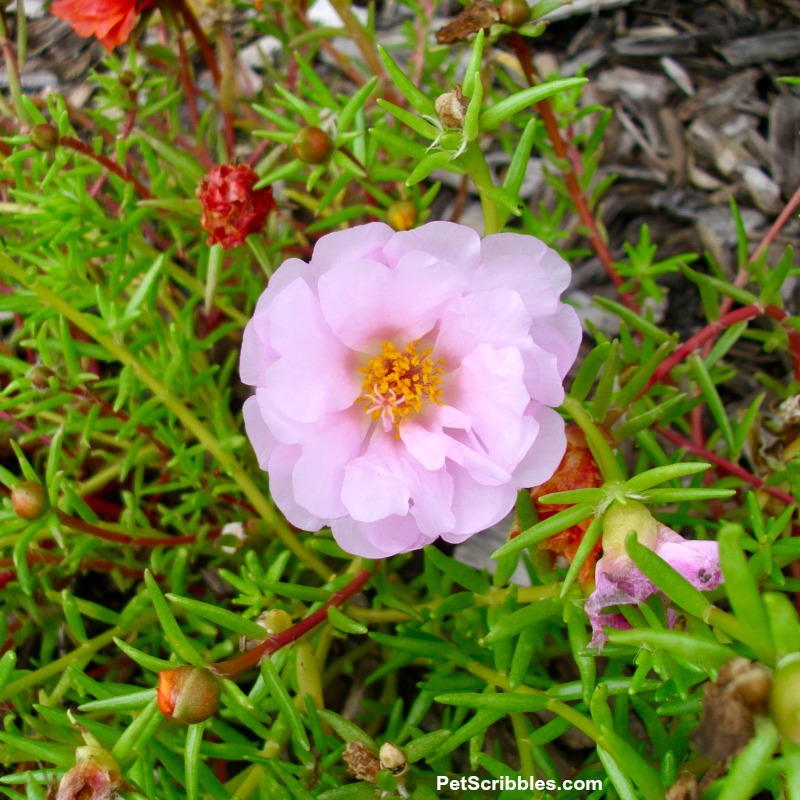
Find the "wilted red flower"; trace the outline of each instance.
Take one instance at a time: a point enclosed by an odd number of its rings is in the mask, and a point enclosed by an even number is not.
[[[245,165],[221,165],[211,170],[198,185],[197,194],[202,206],[201,226],[209,234],[208,245],[221,244],[225,250],[241,245],[249,234],[259,231],[265,223],[269,213],[275,206],[271,188],[252,189],[259,178],[253,169]]]
[[[77,34],[84,37],[95,36],[109,52],[119,45],[127,41],[140,13],[155,4],[155,0],[56,0],[51,7],[52,14],[70,23]]]
[[[76,764],[64,774],[57,789],[52,788],[46,797],[56,800],[114,800],[119,797],[119,792],[130,788],[122,778],[119,766],[111,754],[101,747],[97,740],[80,725],[75,723],[87,744],[76,749]]]
[[[568,505],[539,503],[539,498],[552,493],[601,486],[602,477],[587,444],[584,434],[575,423],[566,426],[567,447],[565,454],[554,475],[546,482],[531,489],[530,493],[540,520],[544,520],[569,507]],[[593,518],[590,518],[540,542],[539,547],[564,557],[571,564]],[[579,579],[582,584],[590,583],[594,575],[596,562],[602,550],[602,545],[599,540],[581,569]],[[511,533],[511,538],[519,534],[519,527],[516,521]]]

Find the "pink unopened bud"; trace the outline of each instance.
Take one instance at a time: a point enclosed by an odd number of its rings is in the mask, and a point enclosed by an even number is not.
[[[14,510],[22,519],[33,520],[41,518],[47,511],[49,507],[48,497],[44,487],[35,481],[21,481],[11,490],[11,502]]]
[[[221,687],[220,679],[207,667],[182,666],[172,670],[160,671],[159,676],[157,694],[157,701],[159,709],[165,716],[180,723],[189,724],[199,723],[213,716],[218,711]]]

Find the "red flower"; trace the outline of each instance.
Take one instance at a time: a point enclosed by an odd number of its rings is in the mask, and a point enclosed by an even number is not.
[[[208,234],[208,245],[221,244],[224,249],[230,249],[243,243],[247,235],[259,231],[265,223],[269,213],[275,206],[270,186],[254,191],[253,187],[258,180],[258,175],[248,166],[221,165],[211,170],[199,184],[196,194],[202,205],[201,225]]]
[[[119,45],[127,41],[140,13],[155,4],[155,0],[56,0],[51,7],[51,12],[56,16],[69,22],[78,35],[85,37],[95,36],[109,52]]]

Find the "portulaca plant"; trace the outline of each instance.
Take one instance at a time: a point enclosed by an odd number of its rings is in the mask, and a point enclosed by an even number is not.
[[[737,206],[729,211],[738,234],[738,275],[729,275],[696,253],[660,258],[661,241],[646,228],[616,253],[604,233],[598,165],[612,109],[581,105],[588,77],[538,76],[531,53],[559,0],[476,2],[439,26],[434,4],[398,3],[408,20],[389,35],[376,15],[330,0],[341,26],[318,18],[319,7],[243,0],[196,4],[183,0],[57,0],[49,10],[99,55],[77,91],[39,90],[27,71],[27,4],[0,7],[0,40],[7,79],[0,103],[0,501],[0,795],[17,800],[356,800],[400,798],[797,798],[800,781],[800,624],[797,613],[797,395],[800,384],[800,319],[785,288],[795,276],[791,250],[769,249],[800,202],[797,192],[757,244],[749,241]],[[656,309],[679,274],[703,311],[691,333],[671,331]],[[555,191],[551,204],[532,204],[523,188],[536,157]],[[604,271],[602,290],[586,301],[569,287],[595,261]],[[769,374],[744,375],[736,349],[744,341],[769,363]]]

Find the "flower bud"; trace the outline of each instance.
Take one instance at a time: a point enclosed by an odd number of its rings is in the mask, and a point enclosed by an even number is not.
[[[782,735],[794,743],[800,745],[800,653],[793,653],[781,661],[773,677],[769,700],[769,708],[774,723]]]
[[[447,128],[463,128],[466,111],[470,101],[464,96],[460,85],[456,84],[453,91],[440,95],[435,102],[435,109],[439,117],[442,124]]]
[[[638,542],[650,549],[654,549],[656,542],[658,527],[658,523],[647,508],[643,504],[636,501],[627,500],[623,503],[615,501],[606,512],[603,518],[603,554],[611,560],[621,558],[628,559],[625,547],[625,540],[631,531],[636,531]]]
[[[379,751],[379,759],[381,768],[389,770],[392,775],[396,777],[403,775],[408,769],[408,762],[406,757],[402,750],[390,742],[386,742],[381,747]]]
[[[30,134],[31,142],[36,149],[43,152],[48,152],[52,151],[58,147],[60,139],[59,132],[53,125],[47,124],[38,124],[31,129]]]
[[[415,204],[411,200],[394,201],[389,207],[387,211],[387,221],[392,228],[397,231],[406,231],[411,229],[416,223],[418,219],[418,211]]]
[[[157,699],[159,709],[166,717],[184,724],[194,724],[204,721],[214,715],[218,709],[221,689],[220,679],[208,667],[182,666],[175,669],[159,672]]]
[[[119,82],[123,87],[128,89],[132,87],[135,82],[136,78],[135,74],[130,70],[123,70],[119,75]]]
[[[263,615],[263,624],[269,636],[281,633],[289,629],[292,625],[292,618],[287,612],[282,609],[271,609]]]
[[[44,487],[35,481],[21,481],[11,489],[11,500],[12,506],[17,515],[27,520],[35,520],[40,518],[47,512],[49,505],[47,494]]]
[[[527,22],[530,17],[530,8],[525,0],[502,0],[500,7],[500,15],[501,21],[513,28],[519,27]]]
[[[331,151],[331,142],[328,136],[321,128],[314,126],[307,126],[300,129],[294,138],[291,147],[295,157],[307,164],[320,164],[327,159]]]
[[[41,389],[45,389],[49,388],[51,379],[55,377],[55,374],[52,369],[41,364],[38,364],[31,368],[28,373],[28,377],[35,388]]]

